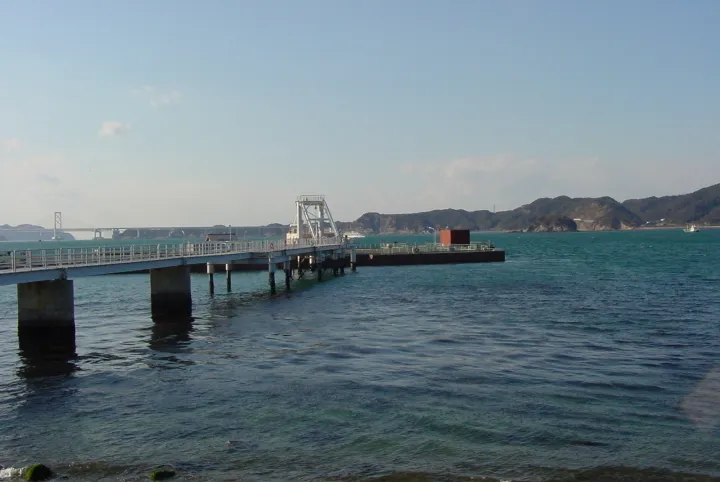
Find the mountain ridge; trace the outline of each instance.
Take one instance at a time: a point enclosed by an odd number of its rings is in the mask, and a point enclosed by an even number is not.
[[[366,234],[416,233],[448,227],[452,229],[469,229],[475,231],[535,231],[540,226],[551,231],[563,230],[596,231],[623,230],[647,226],[672,226],[696,223],[701,225],[720,224],[720,183],[687,194],[631,199],[620,202],[609,196],[594,198],[587,197],[573,198],[563,195],[552,198],[540,198],[512,210],[496,212],[485,210],[469,211],[462,209],[440,209],[415,213],[383,214],[369,211],[354,221],[337,223],[340,229],[361,231]],[[555,220],[548,225],[547,219]]]
[[[563,195],[552,198],[544,197],[511,210],[496,212],[485,210],[472,211],[448,208],[414,213],[384,214],[376,212],[366,212],[354,221],[336,223],[341,231],[357,231],[367,234],[402,234],[419,233],[447,227],[454,229],[468,229],[475,231],[555,232],[562,231],[602,231],[632,229],[642,227],[676,226],[691,223],[702,225],[720,225],[720,183],[686,194],[630,199],[620,202],[609,196],[573,198]],[[255,236],[283,235],[287,228],[285,224],[272,223],[265,226],[233,226],[235,233],[242,233],[248,230]],[[171,233],[154,230],[141,229],[144,238],[169,238]],[[0,231],[7,237],[9,233],[28,227],[41,228],[33,225],[0,225]],[[134,229],[121,234],[119,238],[133,238],[138,235]],[[204,231],[183,234],[204,236]]]

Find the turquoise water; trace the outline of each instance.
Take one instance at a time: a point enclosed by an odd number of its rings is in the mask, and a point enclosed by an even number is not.
[[[232,294],[220,289],[210,298],[205,275],[193,276],[194,323],[158,326],[150,321],[148,276],[132,275],[76,280],[77,356],[59,360],[29,359],[17,351],[15,288],[0,286],[0,466],[19,467],[41,460],[72,480],[145,480],[152,467],[173,465],[183,480],[356,480],[394,473],[419,472],[429,480],[453,480],[467,475],[517,480],[556,480],[593,468],[611,479],[648,480],[655,471],[671,470],[720,476],[720,355],[720,230],[687,235],[678,230],[616,233],[477,234],[508,250],[506,264],[370,268],[319,283],[304,279],[290,295],[268,296],[265,273],[235,273]],[[384,241],[413,239],[383,236]]]

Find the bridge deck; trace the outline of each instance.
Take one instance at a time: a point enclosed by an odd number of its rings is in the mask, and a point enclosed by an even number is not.
[[[347,246],[334,239],[329,239],[317,243],[311,240],[305,240],[295,243],[286,243],[282,241],[266,241],[139,245],[20,250],[0,252],[0,285],[6,285],[49,280],[92,276],[186,265],[212,263],[223,264],[245,260],[252,262],[284,261],[293,256],[311,253],[338,250]]]

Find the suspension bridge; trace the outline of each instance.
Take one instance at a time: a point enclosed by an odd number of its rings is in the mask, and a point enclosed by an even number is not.
[[[42,221],[29,225],[12,228],[12,231],[22,233],[40,233],[39,239],[43,238],[42,234],[52,232],[50,240],[71,240],[66,234],[74,235],[75,238],[79,234],[83,235],[90,234],[90,236],[81,236],[84,238],[97,240],[102,239],[115,239],[120,233],[125,231],[138,233],[134,236],[140,238],[142,232],[156,231],[181,234],[213,231],[218,229],[218,226],[127,226],[123,225],[107,226],[95,226],[75,221],[74,226],[69,227],[63,223],[63,213],[57,210],[53,215],[51,222],[47,219],[43,219]],[[53,228],[46,228],[45,225],[51,225]],[[227,228],[232,229],[231,225]]]

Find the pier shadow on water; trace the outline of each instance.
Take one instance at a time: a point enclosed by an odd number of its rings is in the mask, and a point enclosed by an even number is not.
[[[62,376],[70,376],[78,369],[75,336],[75,328],[62,327],[64,328],[18,329],[19,353],[21,364],[17,372],[18,377],[29,379],[34,378]]]
[[[174,352],[187,343],[191,341],[190,333],[193,331],[193,318],[170,320],[160,320],[152,322],[150,346],[153,350],[160,351]]]
[[[153,322],[151,329],[151,334],[149,346],[153,353],[150,365],[156,368],[168,369],[171,368],[180,368],[186,366],[196,364],[191,360],[185,359],[178,355],[186,354],[189,350],[188,346],[192,340],[191,334],[194,330],[193,325],[194,318],[187,319],[165,320]]]

